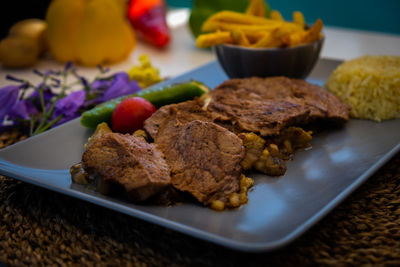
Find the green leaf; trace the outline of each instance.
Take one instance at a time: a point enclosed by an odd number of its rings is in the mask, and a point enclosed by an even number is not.
[[[208,17],[217,12],[224,10],[228,10],[240,12],[245,12],[246,9],[249,3],[249,0],[215,0],[211,1],[205,0],[193,0],[193,7],[189,19],[189,24],[192,34],[196,37],[203,32],[201,32],[201,27],[203,23]]]

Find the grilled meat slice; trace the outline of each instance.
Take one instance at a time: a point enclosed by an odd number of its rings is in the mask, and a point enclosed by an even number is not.
[[[325,119],[336,122],[341,123],[347,122],[349,118],[350,106],[342,102],[334,95],[328,91],[318,86],[299,79],[291,79],[292,85],[292,94],[298,98],[302,99],[306,106],[310,108],[310,113],[309,120],[321,119]],[[281,77],[281,79],[286,79],[288,78]]]
[[[186,101],[181,103],[164,106],[157,110],[150,118],[146,120],[144,124],[144,128],[154,140],[159,133],[159,127],[161,127],[167,122],[171,120],[180,125],[190,122],[194,120],[209,121],[213,121],[210,113],[202,108],[203,102],[200,100],[194,100],[190,101]]]
[[[224,82],[210,93],[212,98],[207,108],[208,111],[212,112],[214,117],[221,121],[230,121],[235,128],[237,132],[255,132],[259,133],[263,136],[275,135],[279,134],[281,130],[290,126],[302,123],[309,116],[310,110],[294,98],[268,97],[264,96],[264,90],[268,90],[263,85],[269,79],[251,78],[249,79],[235,79]],[[277,86],[284,88],[286,87],[278,83]]]
[[[95,139],[87,148],[83,154],[82,159],[82,167],[87,173],[100,176],[104,182],[108,182],[122,186],[126,191],[129,198],[135,201],[142,201],[164,190],[171,182],[169,166],[167,164],[162,153],[157,148],[156,144],[148,144],[143,137],[113,133],[104,133]]]
[[[249,130],[259,132],[264,136],[269,135],[268,130],[269,126],[271,134],[277,134],[281,129],[294,124],[296,125],[308,123],[317,119],[329,120],[342,123],[348,120],[349,106],[341,102],[337,97],[320,87],[302,80],[283,77],[263,78],[252,77],[254,78],[228,80],[220,85],[211,92],[212,99],[207,109],[219,114],[236,123],[244,130]],[[254,113],[250,112],[252,105]],[[263,124],[257,121],[263,119]],[[240,107],[244,111],[242,114]],[[277,122],[275,126],[273,122]],[[263,129],[267,126],[267,130]]]
[[[239,184],[241,173],[241,168],[240,163],[244,157],[245,151],[240,138],[228,130],[213,123],[196,120],[188,123],[182,124],[177,120],[169,119],[160,127],[157,135],[155,141],[161,151],[165,154],[167,162],[171,169],[171,177],[172,185],[179,190],[190,193],[201,203],[208,205],[217,200],[227,203],[230,195],[239,191]]]
[[[247,132],[254,132],[264,136],[279,135],[282,130],[290,126],[303,125],[319,119],[342,123],[348,120],[349,106],[341,102],[337,97],[320,87],[301,80],[283,77],[263,78],[254,77],[243,79],[234,79],[226,81],[210,92],[211,99],[205,109],[201,100],[189,101],[162,107],[145,123],[145,129],[153,138],[157,134],[158,128],[164,121],[170,119],[172,109],[177,121],[182,123],[194,120],[211,121],[236,133]]]

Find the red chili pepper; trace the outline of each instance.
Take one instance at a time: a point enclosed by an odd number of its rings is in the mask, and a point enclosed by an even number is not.
[[[130,0],[129,4],[128,13],[128,17],[131,23],[141,37],[146,41],[159,47],[164,47],[169,42],[170,36],[169,30],[166,21],[166,15],[165,8],[163,0]]]

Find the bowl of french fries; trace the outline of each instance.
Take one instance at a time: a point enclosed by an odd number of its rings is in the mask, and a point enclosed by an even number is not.
[[[268,17],[230,11],[221,11],[208,18],[202,26],[202,31],[207,33],[202,34],[197,37],[196,44],[199,48],[212,47],[220,64],[230,78],[240,78],[256,76],[260,77],[283,76],[294,78],[305,78],[312,70],[319,57],[320,52],[324,42],[324,37],[322,33],[323,24],[320,18],[312,26],[305,23],[304,15],[300,12],[293,12],[293,21],[284,21],[279,11],[272,11]]]

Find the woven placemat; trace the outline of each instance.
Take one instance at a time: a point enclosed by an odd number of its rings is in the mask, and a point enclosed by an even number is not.
[[[400,266],[400,152],[375,174],[350,197],[304,235],[289,245],[279,250],[268,253],[248,254],[229,250],[104,208],[9,178],[0,176],[0,261],[10,266],[33,265],[87,266],[101,265],[114,266],[244,266],[263,266],[267,264],[288,266],[301,265],[387,265]],[[25,137],[16,132],[1,135],[0,147],[10,144]]]

